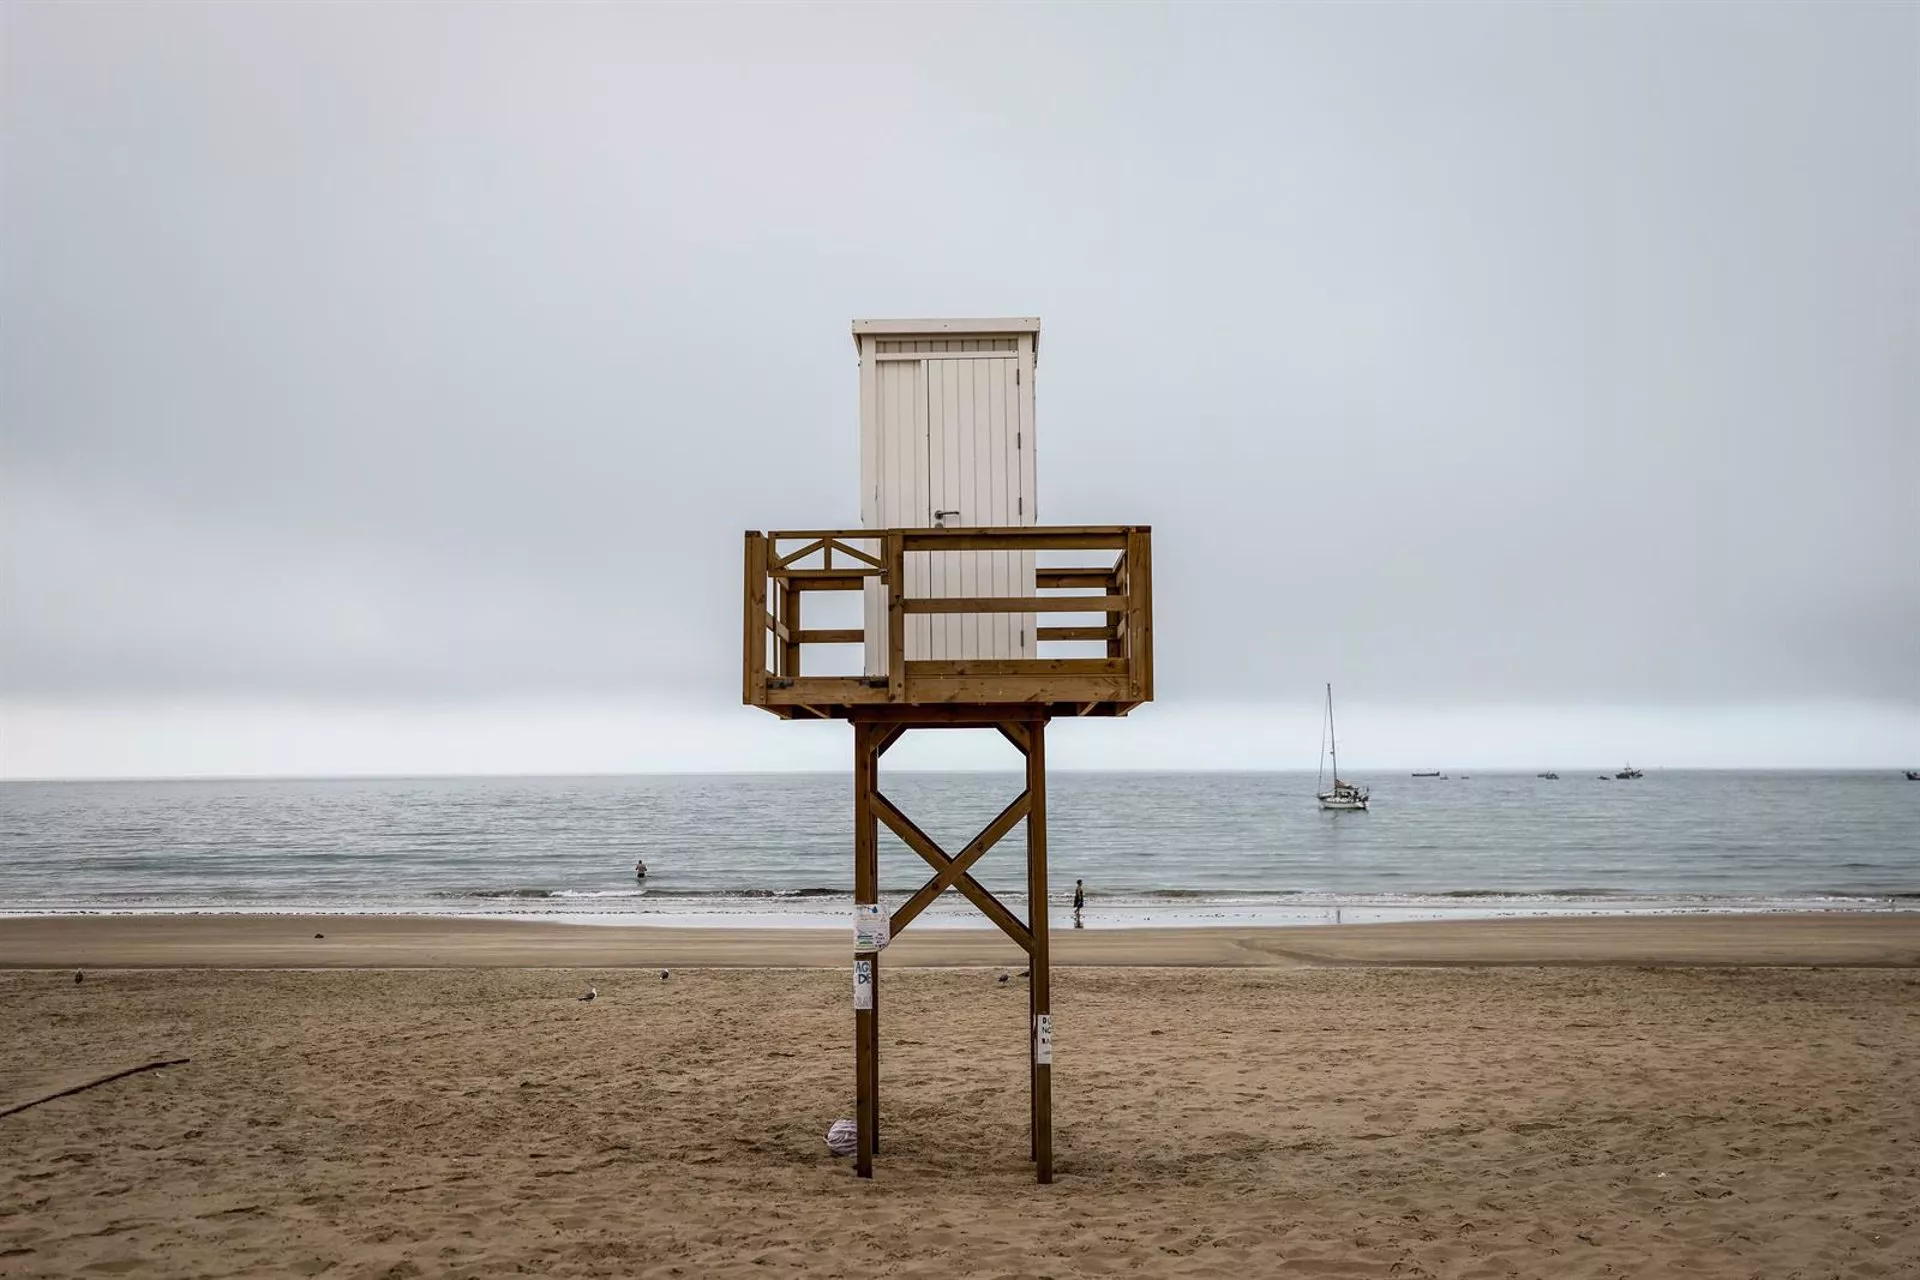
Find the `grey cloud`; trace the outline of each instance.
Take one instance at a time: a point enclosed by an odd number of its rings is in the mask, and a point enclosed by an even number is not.
[[[1400,702],[1854,699],[1920,706],[1920,255],[1920,97],[1915,10],[1898,6],[1050,8],[1007,13],[984,9],[7,5],[0,26],[0,695],[293,694],[362,699],[612,693],[725,705],[735,701],[739,531],[853,520],[856,438],[850,317],[1039,313],[1042,518],[1156,526],[1163,699],[1297,698],[1322,682]]]

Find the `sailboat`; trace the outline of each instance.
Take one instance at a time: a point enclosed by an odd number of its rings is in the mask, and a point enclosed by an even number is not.
[[[1317,796],[1320,806],[1324,810],[1349,811],[1367,811],[1370,794],[1367,790],[1346,782],[1340,778],[1337,761],[1337,738],[1335,734],[1331,688],[1330,682],[1327,686],[1327,732],[1323,741],[1323,748],[1331,747],[1333,784],[1331,790],[1319,790]],[[1325,776],[1326,753],[1323,749],[1322,770],[1316,787],[1324,786]]]

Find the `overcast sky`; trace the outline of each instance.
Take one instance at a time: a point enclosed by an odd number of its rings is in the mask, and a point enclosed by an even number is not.
[[[1063,734],[1056,765],[1314,767],[1322,682],[1334,681],[1352,772],[1410,764],[1920,764],[1920,7],[1909,4],[1063,6],[59,5],[5,2],[0,32],[0,775],[845,767],[845,727],[786,725],[737,704],[740,531],[858,523],[855,317],[1039,315],[1040,518],[1155,526],[1159,702],[1130,719]],[[921,765],[983,761],[957,739],[906,755]]]

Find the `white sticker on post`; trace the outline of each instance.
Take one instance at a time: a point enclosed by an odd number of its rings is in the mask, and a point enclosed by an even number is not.
[[[874,988],[873,979],[873,961],[866,959],[856,959],[854,969],[854,1008],[858,1011],[872,1009]]]
[[[889,918],[883,914],[879,904],[855,904],[854,913],[856,951],[878,951],[885,948],[889,941]]]
[[[1050,1065],[1052,1058],[1052,1030],[1051,1013],[1035,1015],[1034,1048],[1034,1061],[1036,1065]]]

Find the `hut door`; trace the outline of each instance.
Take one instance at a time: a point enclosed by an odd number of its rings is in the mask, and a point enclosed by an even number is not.
[[[1019,352],[933,353],[876,360],[874,413],[879,456],[870,527],[899,528],[1020,526],[1035,524],[1030,426],[1023,404]],[[914,615],[904,621],[908,661],[1034,657],[1038,651],[1034,614]],[[907,595],[921,598],[1035,595],[1035,564],[1033,552],[909,552],[904,568]],[[867,674],[878,677],[887,671],[885,595],[873,583],[866,593]]]
[[[999,527],[1033,524],[1032,499],[1024,492],[1022,454],[1027,446],[1022,420],[1019,356],[1010,350],[1004,357],[941,358],[933,352],[924,363],[928,526]],[[908,558],[922,563],[908,566],[909,592],[936,597],[1020,596],[1034,594],[1034,558],[1032,552],[935,552]],[[978,615],[920,615],[922,650],[909,637],[909,656],[943,660],[1031,657],[1036,653],[1035,620],[1032,614],[986,614]]]

